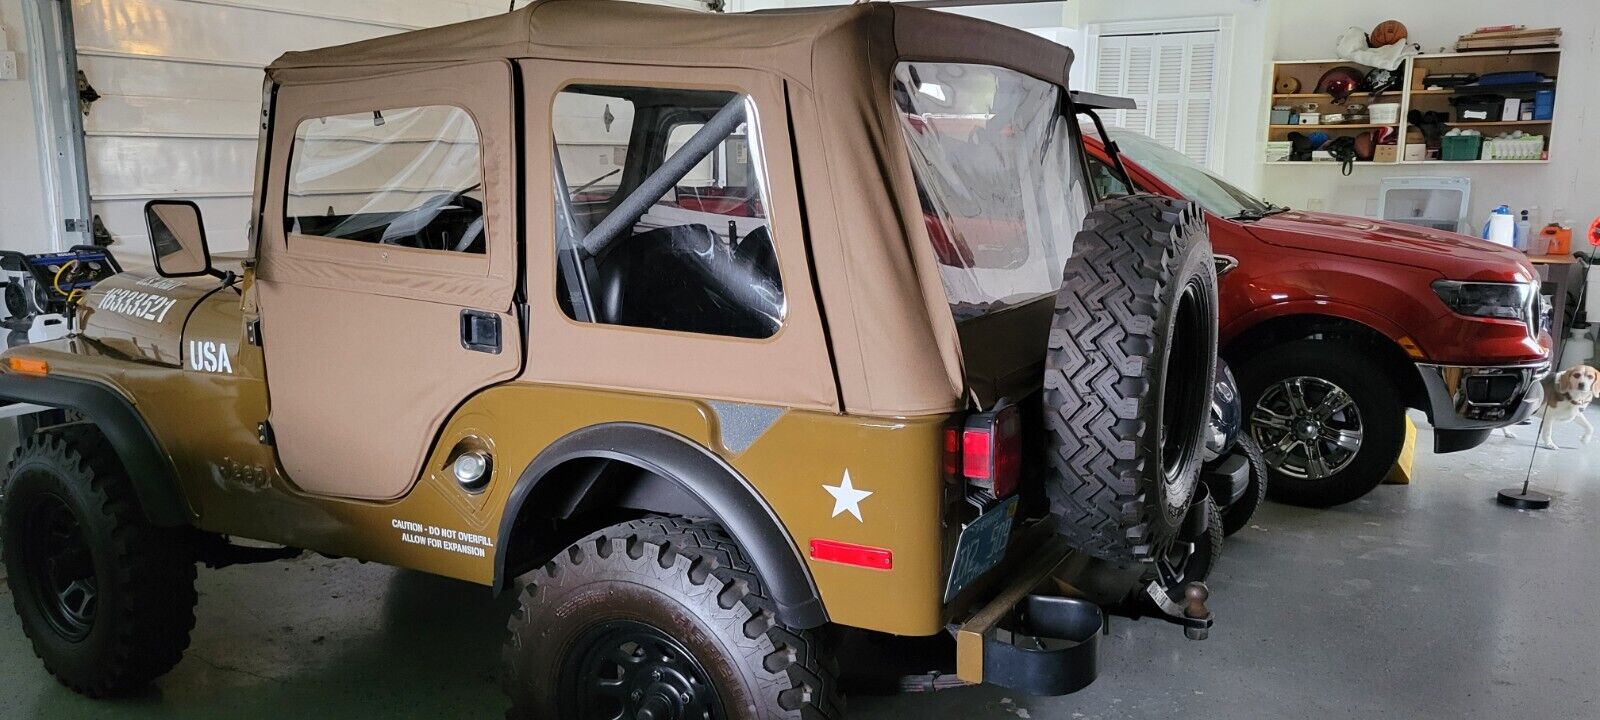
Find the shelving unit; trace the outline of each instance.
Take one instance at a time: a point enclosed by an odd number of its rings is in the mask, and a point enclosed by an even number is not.
[[[1454,89],[1428,89],[1424,80],[1430,73],[1469,72],[1481,75],[1493,72],[1531,70],[1559,79],[1560,49],[1532,49],[1503,51],[1482,51],[1420,55],[1410,59],[1398,70],[1402,80],[1401,89],[1382,93],[1375,100],[1370,93],[1356,92],[1348,103],[1398,102],[1401,106],[1399,122],[1390,125],[1366,123],[1296,125],[1266,124],[1266,140],[1286,140],[1289,133],[1321,130],[1334,136],[1359,134],[1383,127],[1394,127],[1400,139],[1399,157],[1393,162],[1355,161],[1355,167],[1419,164],[1544,164],[1549,159],[1448,161],[1440,160],[1404,160],[1404,144],[1424,142],[1420,129],[1410,123],[1407,117],[1411,109],[1442,111],[1455,115],[1449,101],[1452,96],[1473,94],[1528,93],[1546,87],[1554,88],[1555,84]],[[1355,67],[1365,72],[1368,68],[1346,60],[1275,61],[1272,79],[1274,86],[1281,77],[1298,78],[1302,90],[1313,89],[1324,72],[1339,66]],[[1501,132],[1519,130],[1545,136],[1547,154],[1554,127],[1553,120],[1446,122],[1451,127],[1470,128],[1482,131],[1486,140]],[[1269,105],[1318,103],[1320,113],[1337,112],[1342,106],[1324,92],[1272,93]],[[1339,167],[1337,162],[1262,161],[1265,165],[1276,167],[1298,166]]]

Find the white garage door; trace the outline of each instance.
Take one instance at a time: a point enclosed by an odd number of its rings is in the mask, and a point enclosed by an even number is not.
[[[78,66],[99,96],[84,119],[85,149],[92,212],[101,217],[123,256],[148,256],[148,247],[142,215],[143,202],[153,198],[192,198],[202,206],[212,250],[222,252],[244,250],[264,67],[284,51],[320,47],[506,12],[507,0],[102,0],[72,0]],[[703,8],[699,0],[671,0],[662,4]]]

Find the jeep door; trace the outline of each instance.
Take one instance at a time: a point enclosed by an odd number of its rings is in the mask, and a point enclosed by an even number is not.
[[[367,500],[395,499],[409,492],[441,423],[468,395],[516,375],[522,363],[521,328],[513,310],[517,273],[514,81],[510,65],[503,61],[466,64],[349,69],[308,68],[275,71],[277,89],[264,191],[255,289],[270,401],[268,442],[274,442],[281,467],[294,484],[309,493]]]

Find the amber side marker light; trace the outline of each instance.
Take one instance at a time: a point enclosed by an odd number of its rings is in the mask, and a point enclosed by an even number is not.
[[[41,377],[47,375],[49,371],[48,363],[42,360],[22,357],[12,357],[7,359],[7,368],[14,373]]]

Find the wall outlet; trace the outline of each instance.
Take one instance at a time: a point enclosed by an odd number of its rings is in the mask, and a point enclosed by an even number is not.
[[[17,60],[17,54],[13,51],[0,51],[0,80],[18,80],[19,74]]]
[[[1310,211],[1323,211],[1326,207],[1326,200],[1323,198],[1317,197],[1307,198],[1306,209]]]

